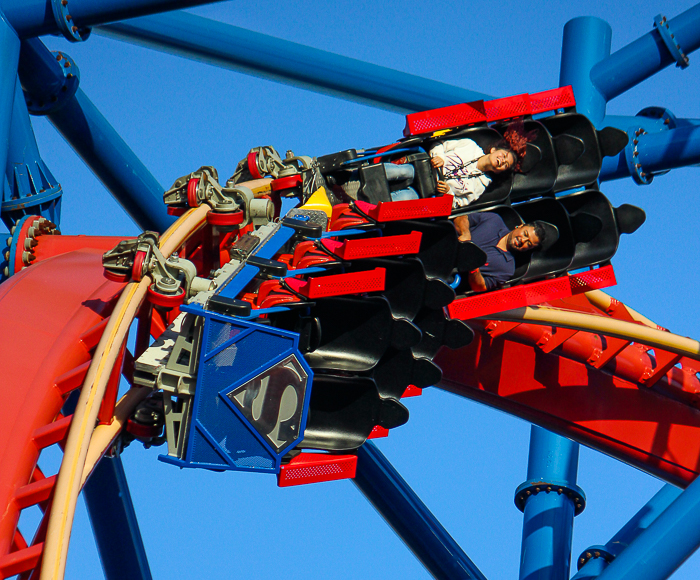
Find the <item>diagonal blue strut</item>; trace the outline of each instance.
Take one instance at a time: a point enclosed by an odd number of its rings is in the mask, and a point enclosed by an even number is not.
[[[494,98],[484,94],[328,52],[183,12],[173,12],[102,26],[95,33],[145,46],[221,67],[402,113],[426,110],[477,100]]]
[[[484,576],[386,458],[372,442],[368,441],[358,449],[357,473],[353,482],[419,560],[437,580],[487,580]]]

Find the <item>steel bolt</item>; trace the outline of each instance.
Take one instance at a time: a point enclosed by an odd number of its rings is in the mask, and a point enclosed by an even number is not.
[[[69,68],[71,65],[69,61],[67,61],[64,63],[64,67],[66,68]]]
[[[638,143],[638,139],[634,139],[633,142],[634,145],[637,145]]]
[[[56,55],[56,60],[58,61],[62,60],[63,57],[60,53]]]
[[[66,20],[70,22],[72,20],[72,16],[69,14],[67,15],[66,16]]]
[[[73,33],[76,33],[78,31],[78,27],[77,26],[73,26],[71,29]]]
[[[68,2],[68,0],[62,0],[62,2],[61,2],[63,6],[67,6]]]

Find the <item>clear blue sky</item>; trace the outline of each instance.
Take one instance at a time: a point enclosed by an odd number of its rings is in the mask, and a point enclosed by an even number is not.
[[[146,451],[135,443],[123,457],[154,578],[419,579],[428,575],[349,480],[279,490],[272,475],[178,469],[157,461],[158,448]],[[223,177],[232,174],[238,160],[253,146],[268,144],[306,156],[387,143],[399,138],[405,121],[400,115],[199,64],[94,35],[80,46],[52,37],[46,43],[73,56],[81,70],[81,86],[164,186],[202,165],[214,165]],[[285,3],[262,0],[253,3],[227,2],[194,10],[198,14],[264,33],[497,96],[540,91],[557,86],[563,24],[582,14],[602,17],[613,26],[613,51],[649,31],[660,10],[671,18],[694,4],[689,0],[671,3],[594,1],[574,3],[543,2],[379,2],[292,0]],[[490,580],[517,577],[522,517],[512,503],[515,489],[526,477],[529,424],[484,406],[429,388],[422,397],[406,400],[412,418],[377,444]],[[614,264],[619,284],[610,293],[674,332],[697,338],[698,235],[697,168],[689,168],[658,177],[650,187],[638,187],[629,180],[605,184],[602,189],[615,204],[633,203],[647,210],[647,222],[636,234],[623,238]],[[662,486],[659,481],[608,457],[582,448],[578,482],[588,496],[588,509],[575,520],[573,559],[591,544],[603,544]],[[64,188],[62,231],[66,234],[136,234],[137,230],[103,188],[44,119],[33,119],[41,154]],[[648,105],[668,106],[679,117],[700,118],[698,57],[691,55],[688,70],[670,68],[608,104],[608,113],[633,115]],[[69,579],[101,578],[101,570],[82,499],[72,537],[67,573]],[[673,578],[695,580],[700,570],[700,559],[696,555]]]

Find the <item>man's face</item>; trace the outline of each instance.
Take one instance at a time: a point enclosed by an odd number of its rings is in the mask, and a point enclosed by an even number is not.
[[[512,152],[501,149],[497,149],[493,147],[488,155],[489,163],[491,167],[490,171],[497,173],[509,170],[515,163],[515,159]]]
[[[507,239],[507,249],[512,252],[525,252],[530,251],[536,248],[540,245],[540,241],[536,234],[533,226],[528,225],[526,226],[520,226],[511,231]]]

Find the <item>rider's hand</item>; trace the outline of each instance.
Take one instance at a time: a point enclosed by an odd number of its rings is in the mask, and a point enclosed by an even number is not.
[[[439,168],[444,166],[444,159],[438,156],[436,156],[431,158],[431,163],[434,168]]]
[[[450,191],[450,187],[449,185],[442,181],[438,181],[437,184],[437,192],[441,195],[445,195],[449,193]]]

